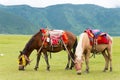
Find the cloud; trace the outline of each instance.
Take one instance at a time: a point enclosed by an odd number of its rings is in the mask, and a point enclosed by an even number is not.
[[[9,5],[16,5],[25,4],[35,7],[45,7],[50,5],[61,4],[69,3],[76,4],[94,4],[105,7],[109,8],[114,7],[120,6],[120,0],[0,0],[0,4]]]

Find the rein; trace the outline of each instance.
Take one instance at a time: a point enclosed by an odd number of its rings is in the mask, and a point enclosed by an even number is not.
[[[42,49],[46,39],[46,37],[45,37],[42,43],[42,45],[39,49],[37,53],[37,56],[41,50]]]

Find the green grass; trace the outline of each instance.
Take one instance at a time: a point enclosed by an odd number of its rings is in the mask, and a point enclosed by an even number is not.
[[[64,51],[58,52],[60,53],[52,54],[52,59],[49,59],[50,64],[51,68],[50,67],[51,71],[50,72],[46,71],[46,64],[43,57],[41,57],[41,59],[38,71],[34,71],[34,68],[36,60],[36,51],[32,52],[30,59],[34,59],[33,60],[30,65],[27,66],[25,71],[19,71],[18,69],[18,65],[17,58],[19,54],[19,51],[23,49],[26,43],[27,43],[31,36],[21,35],[0,35],[0,54],[4,54],[4,56],[0,56],[0,80],[119,80],[120,78],[120,58],[119,60],[120,55],[119,51],[120,47],[120,38],[114,37],[113,40],[113,72],[108,72],[110,71],[104,72],[102,72],[102,71],[104,67],[104,63],[105,65],[104,59],[102,55],[96,55],[96,58],[91,58],[90,61],[90,73],[88,74],[84,73],[85,68],[85,64],[83,64],[82,73],[82,75],[77,75],[75,69],[71,70],[64,70],[65,66],[66,66],[67,58],[67,53]]]

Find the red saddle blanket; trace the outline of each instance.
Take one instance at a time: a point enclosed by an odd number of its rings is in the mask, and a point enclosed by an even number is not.
[[[45,43],[45,44],[49,42],[52,44],[50,45],[58,45],[60,43],[61,39],[65,42],[63,43],[67,43],[68,42],[68,38],[66,34],[63,30],[48,30],[42,29],[42,32],[44,35],[47,34],[46,38],[47,36]],[[42,39],[43,40],[45,37],[42,38]]]
[[[96,41],[95,45],[96,44],[108,44],[109,42],[108,37],[107,39],[107,34],[103,32],[102,32],[99,30],[88,30],[90,29],[83,31],[87,33],[90,40],[90,44],[93,45],[93,39],[97,40]]]
[[[51,30],[50,32],[49,30],[50,37],[50,41],[52,45],[56,45],[60,42],[61,38],[61,36],[63,32],[62,30]]]
[[[97,44],[108,44],[109,42],[109,41],[106,36],[102,35],[104,36],[98,36],[97,40]]]

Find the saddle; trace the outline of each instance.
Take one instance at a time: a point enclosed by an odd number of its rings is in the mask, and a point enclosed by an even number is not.
[[[66,45],[68,41],[68,38],[66,34],[63,30],[54,30],[42,29],[41,31],[43,35],[42,40],[46,40],[44,42],[44,46],[52,45],[50,46],[55,47],[56,47],[61,44],[61,40],[62,42],[63,40]]]
[[[103,32],[101,32],[101,31],[97,29],[92,30],[90,29],[86,29],[88,30],[83,31],[87,33],[90,40],[90,44],[92,47],[92,52],[95,53],[93,52],[97,53],[96,46],[96,45],[101,44],[108,44],[109,42],[108,37],[107,39],[107,34]]]

